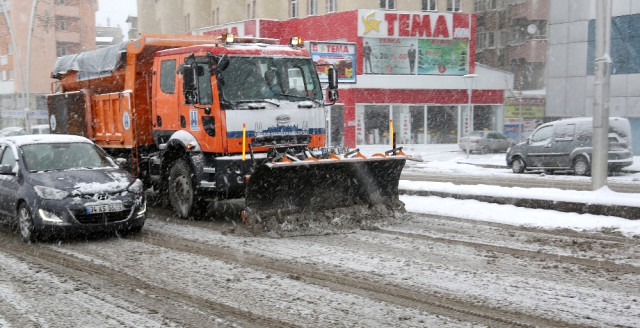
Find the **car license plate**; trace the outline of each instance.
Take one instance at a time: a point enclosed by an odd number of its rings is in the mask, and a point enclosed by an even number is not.
[[[123,209],[123,204],[121,203],[109,203],[107,204],[102,204],[90,205],[86,206],[86,213],[89,214],[95,214],[111,212],[115,212],[122,211]]]

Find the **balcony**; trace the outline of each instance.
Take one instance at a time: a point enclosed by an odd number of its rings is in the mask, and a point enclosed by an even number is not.
[[[550,8],[549,0],[528,0],[517,4],[512,4],[510,8],[510,15],[511,19],[524,18],[528,20],[541,20],[545,21],[549,19],[549,6]]]
[[[56,42],[71,43],[80,43],[80,33],[76,32],[73,32],[63,31],[57,30],[55,38]]]
[[[75,6],[63,5],[56,5],[55,8],[55,15],[57,16],[70,17],[80,17],[80,12],[79,7]]]
[[[508,47],[508,55],[509,59],[519,58],[523,58],[527,62],[531,63],[538,62],[546,62],[547,46],[547,40],[532,39],[520,44],[510,44]]]

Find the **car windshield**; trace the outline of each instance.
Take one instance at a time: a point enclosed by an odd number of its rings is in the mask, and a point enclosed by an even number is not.
[[[230,57],[229,66],[221,73],[219,81],[224,101],[237,102],[256,100],[271,99],[299,101],[307,99],[317,101],[322,101],[322,91],[313,62],[307,58],[280,58],[258,57]]]
[[[482,137],[484,134],[484,132],[480,131],[473,131],[475,132],[471,132],[469,135],[473,137]]]
[[[89,143],[39,143],[35,144],[24,145],[21,147],[24,158],[26,169],[32,172],[39,171],[62,170],[85,168],[94,168],[109,167],[113,165],[110,160],[93,145]]]

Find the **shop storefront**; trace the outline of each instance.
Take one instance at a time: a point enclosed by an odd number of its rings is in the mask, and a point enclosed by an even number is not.
[[[301,36],[306,41],[322,80],[326,78],[326,64],[333,64],[338,69],[340,84],[340,102],[327,110],[328,144],[352,147],[367,144],[390,144],[390,121],[398,144],[457,143],[458,139],[473,130],[496,130],[502,132],[504,128],[504,111],[503,106],[504,90],[508,88],[512,80],[511,74],[476,65],[474,60],[475,46],[475,15],[456,13],[384,11],[380,10],[354,10],[280,22],[269,20],[255,20],[198,30],[195,34],[219,34],[232,31],[245,36],[277,38],[286,43],[291,35]]]

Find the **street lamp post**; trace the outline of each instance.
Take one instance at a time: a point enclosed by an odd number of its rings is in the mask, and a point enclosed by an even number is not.
[[[466,132],[466,138],[467,136],[466,145],[466,157],[469,158],[470,146],[470,133],[473,129],[473,117],[474,115],[472,103],[472,95],[473,85],[474,79],[479,76],[476,74],[467,74],[463,76],[465,80],[465,84],[467,85],[468,103],[469,123],[469,127]]]

